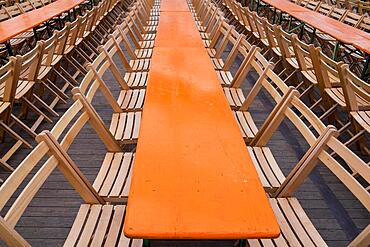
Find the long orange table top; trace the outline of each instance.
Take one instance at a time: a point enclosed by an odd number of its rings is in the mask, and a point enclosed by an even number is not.
[[[279,227],[247,150],[239,129],[224,95],[222,89],[189,11],[184,11],[187,0],[162,0],[160,19],[150,71],[133,172],[125,222],[125,235],[134,238],[159,239],[224,239],[267,238],[279,236]]]
[[[337,40],[345,44],[349,44],[369,54],[370,54],[370,34],[363,31],[357,28],[353,27],[329,17],[319,13],[298,5],[287,0],[261,0],[264,2],[274,7],[315,28],[331,36]]]
[[[86,0],[59,0],[40,8],[20,15],[2,22],[0,22],[0,43],[6,42],[8,40],[45,22],[71,9],[85,1]]]

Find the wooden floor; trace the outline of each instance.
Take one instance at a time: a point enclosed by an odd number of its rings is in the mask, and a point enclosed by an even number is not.
[[[329,245],[335,247],[346,246],[350,240],[356,236],[362,229],[370,223],[370,215],[330,173],[327,169],[320,167],[311,174],[309,178],[296,194],[302,205],[323,237]],[[46,247],[53,246],[61,246],[69,231],[81,201],[78,195],[66,181],[59,171],[55,171],[37,195],[17,225],[17,230],[34,246]],[[104,156],[105,148],[91,128],[85,128],[71,148],[69,152],[82,171],[93,182]],[[303,154],[307,147],[303,139],[299,137],[298,132],[288,123],[284,123],[273,137],[269,144],[279,164],[286,174]],[[151,246],[234,246],[235,241],[153,241]],[[272,101],[266,95],[259,95],[257,102],[251,108],[252,114],[258,125],[261,125],[267,114],[271,111]],[[104,121],[109,124],[111,114],[102,96],[98,95],[93,103]],[[29,151],[22,149],[9,162],[15,167]],[[58,113],[63,114],[73,100],[69,99],[68,105],[60,105],[56,108]],[[113,91],[118,95],[118,88],[114,87],[113,78],[108,74],[105,79],[110,82]],[[4,179],[9,175],[1,169],[0,177]],[[245,88],[247,92],[251,87],[251,82],[247,82]],[[50,128],[51,124],[44,124],[42,128]],[[238,67],[235,63],[233,70]],[[134,149],[128,145],[127,149]],[[0,246],[4,246],[0,241]]]

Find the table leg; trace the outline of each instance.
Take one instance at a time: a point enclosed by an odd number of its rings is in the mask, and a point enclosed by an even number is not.
[[[8,52],[9,56],[13,56],[14,54],[9,40],[5,42],[5,45]]]
[[[143,247],[150,247],[150,241],[148,239],[144,239],[143,242]]]
[[[38,41],[37,31],[35,27],[33,29],[35,40]]]
[[[245,247],[246,245],[246,240],[245,239],[241,239],[240,241],[239,239],[239,245],[237,246],[241,247]]]
[[[370,73],[369,72],[370,56],[370,54],[368,54],[367,53],[366,58],[363,70],[361,75],[361,79],[365,81],[367,81],[368,78]]]
[[[280,11],[279,24],[280,26],[282,24],[283,18],[283,13],[284,12]]]
[[[313,28],[313,31],[311,36],[310,43],[311,45],[314,41],[314,40],[316,33],[316,28]]]
[[[337,41],[333,51],[333,60],[336,61],[337,61],[338,55],[340,44],[340,43],[341,42]]]
[[[273,15],[272,24],[275,24],[275,21],[276,17],[275,19],[276,15],[276,8],[274,7]]]

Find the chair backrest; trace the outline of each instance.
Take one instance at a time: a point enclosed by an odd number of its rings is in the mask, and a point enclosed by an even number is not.
[[[340,65],[340,71],[339,75],[345,98],[346,104],[348,111],[369,110],[370,110],[370,84],[369,84],[362,80],[358,77],[352,72],[347,64]],[[361,108],[358,104],[359,101],[361,101]]]
[[[38,0],[26,0],[35,8],[39,8],[44,6],[46,5],[42,2],[44,1]]]
[[[252,88],[247,95],[245,100],[242,105],[239,109],[241,111],[247,111],[254,101],[259,92],[263,89],[268,93],[277,104],[281,103],[283,99],[284,95],[288,94],[292,89],[288,87],[278,75],[273,71],[274,65],[270,63],[265,68],[262,73],[259,74]],[[257,48],[255,52],[258,56],[259,52]],[[263,128],[259,130],[263,132]]]
[[[328,4],[324,3],[320,4],[319,9],[318,7],[316,11],[320,13],[321,14],[326,15],[324,16],[329,16],[332,11],[334,7],[329,5],[330,4]]]
[[[81,26],[81,19],[79,16],[77,19],[70,24],[70,29],[68,35],[67,41],[67,45],[73,47],[71,46],[75,46],[78,36],[79,31]],[[70,51],[69,49],[68,53]]]
[[[267,35],[263,26],[263,21],[261,20],[266,19],[261,17],[256,13],[258,12],[254,12],[253,17],[254,15],[255,24],[257,28],[259,34],[259,38],[262,39],[267,39]]]
[[[42,47],[43,47],[41,41],[38,41],[35,47],[24,55],[17,55],[16,58],[21,61],[20,72],[19,80],[33,81],[36,81],[40,68],[41,61]]]
[[[22,12],[20,8],[17,4],[14,5],[6,7],[4,7],[5,10],[9,16],[14,17],[19,15],[23,13]]]
[[[245,29],[249,32],[251,31],[251,29],[247,16],[246,11],[247,13],[247,7],[243,7],[239,2],[237,5],[237,10],[240,14],[242,22],[243,25]]]
[[[334,19],[340,21],[342,21],[346,16],[349,11],[341,8],[334,7],[329,16]]]
[[[283,59],[287,59],[295,57],[295,55],[292,51],[292,40],[293,34],[288,33],[283,30],[281,26],[275,26],[274,29],[276,35],[277,41],[279,45],[281,54]]]
[[[91,103],[98,89],[102,92],[107,101],[111,106],[114,112],[122,112],[122,110],[103,78],[105,72],[109,70],[113,75],[121,89],[129,89],[127,84],[113,59],[116,53],[118,53],[117,49],[113,46],[108,52],[105,47],[100,47],[100,53],[94,61],[93,63],[88,65],[88,71],[80,84],[79,88],[79,92],[84,96],[85,96],[87,101]],[[107,43],[113,43],[114,41],[110,38]]]
[[[247,8],[245,8],[246,12],[246,16],[251,30],[251,32],[256,33],[258,33],[258,29],[256,24],[255,21],[253,14],[254,12],[251,11]]]
[[[307,1],[305,6],[304,7],[309,9],[313,11],[315,11],[320,7],[321,3],[320,1]]]
[[[221,22],[213,38],[210,43],[209,48],[211,49],[215,49],[216,51],[215,58],[220,58],[227,47],[228,41],[232,34],[232,29],[233,31],[234,27],[230,25],[223,21],[224,22]]]
[[[114,32],[114,34],[109,36],[110,37],[108,40],[100,49],[111,57],[115,56],[117,54],[122,64],[127,72],[132,72],[133,70],[130,64],[130,60],[124,52],[121,46],[121,44],[124,48],[124,44],[122,44],[125,40],[124,41],[125,36],[121,33],[123,33],[122,29],[118,28],[118,31]],[[115,34],[118,36],[113,36]]]
[[[9,62],[4,65],[0,68],[0,95],[2,99],[3,102],[8,102],[12,103],[14,100],[15,93],[16,91],[19,74],[19,60],[17,61],[15,57],[10,57]]]
[[[266,35],[269,45],[270,49],[279,57],[281,56],[280,48],[278,42],[275,30],[275,26],[277,26],[272,24],[266,19],[262,19],[262,23],[265,30]]]
[[[22,13],[24,13],[34,10],[35,8],[30,2],[26,1],[25,2],[17,3],[18,6]]]
[[[260,52],[261,49],[254,46],[253,45],[248,53],[245,57],[237,72],[231,85],[229,86],[234,87],[240,87],[245,78],[251,73],[256,73],[258,78],[257,80],[262,79],[261,76],[262,77],[266,76],[266,72],[273,67],[273,65],[267,61],[267,60]]]
[[[67,43],[71,26],[72,25],[68,22],[67,22],[62,30],[59,30],[55,31],[57,38],[57,42],[55,50],[55,55],[64,55],[64,53]]]
[[[340,86],[339,74],[339,70],[340,66],[344,63],[342,61],[338,62],[335,61],[322,52],[321,48],[317,47],[317,48],[309,50],[311,51],[311,57],[319,87],[322,92],[327,88],[336,87]]]
[[[54,32],[52,36],[49,39],[40,41],[41,45],[41,52],[40,56],[41,61],[40,65],[50,67],[53,60],[53,55],[54,57],[56,46],[57,48],[58,37],[56,33]]]
[[[358,27],[362,21],[362,20],[364,17],[363,15],[359,15],[355,13],[351,12],[348,12],[345,17],[345,18],[342,19],[342,22],[346,24],[354,27]]]
[[[0,22],[11,18],[13,17],[9,14],[8,13],[3,5],[2,7],[1,5],[0,12]]]
[[[301,71],[306,71],[313,70],[313,65],[312,63],[310,50],[314,49],[314,45],[312,44],[307,44],[300,40],[296,34],[294,34],[292,38],[292,42],[296,57]]]
[[[357,27],[358,28],[366,32],[370,32],[370,17],[364,17],[361,22]]]

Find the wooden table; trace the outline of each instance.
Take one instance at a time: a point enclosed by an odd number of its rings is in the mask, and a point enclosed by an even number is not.
[[[298,5],[287,0],[261,0],[265,3],[272,6],[313,27],[331,36],[342,43],[352,45],[365,53],[370,54],[370,34],[341,22],[319,13]]]
[[[125,235],[132,238],[157,239],[224,239],[269,238],[279,236],[279,227],[261,184],[240,132],[203,44],[185,0],[162,0],[160,19],[150,71],[131,185],[125,222]]]
[[[4,43],[14,37],[35,27],[55,17],[60,15],[65,12],[75,7],[86,0],[59,0],[45,6],[20,15],[2,22],[0,22],[0,43]]]

